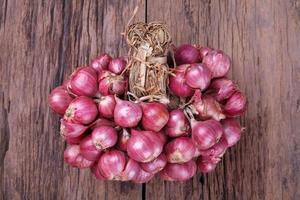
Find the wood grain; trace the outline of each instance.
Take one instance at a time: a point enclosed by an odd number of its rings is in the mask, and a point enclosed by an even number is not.
[[[89,64],[90,60],[101,52],[105,51],[117,56],[126,54],[126,44],[120,35],[138,1],[125,0],[121,1],[115,0],[94,1],[90,0],[61,1],[19,0],[0,0],[0,177],[0,199],[156,199],[273,199],[300,199],[300,107],[300,2],[296,0],[267,0],[263,1],[251,0],[148,0],[141,1],[140,7],[136,20],[162,20],[166,22],[172,35],[174,44],[189,43],[203,44],[222,49],[232,57],[233,65],[230,75],[239,85],[241,90],[245,92],[248,98],[248,111],[241,121],[246,130],[240,142],[227,152],[224,159],[214,172],[208,175],[199,175],[186,183],[166,183],[157,178],[144,186],[127,183],[103,182],[95,180],[88,170],[77,170],[69,167],[63,163],[64,142],[59,139],[59,118],[48,109],[47,98],[49,91],[61,83],[77,66]]]

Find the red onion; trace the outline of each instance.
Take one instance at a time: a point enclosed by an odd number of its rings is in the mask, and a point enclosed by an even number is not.
[[[150,162],[146,163],[141,163],[140,165],[143,170],[149,173],[154,174],[155,174],[163,169],[167,163],[167,159],[165,155],[163,153],[161,154],[157,157],[157,158]]]
[[[134,183],[145,183],[151,180],[154,176],[154,174],[152,174],[143,170],[144,169],[140,169],[139,173],[138,174],[133,180]]]
[[[122,100],[116,97],[116,105],[114,111],[114,120],[116,124],[122,127],[133,127],[137,126],[142,117],[142,110],[140,106],[136,103],[135,103],[128,101]]]
[[[104,178],[103,176],[100,172],[98,168],[97,163],[95,164],[90,168],[91,170],[91,171],[98,180],[106,180],[105,176]]]
[[[167,141],[168,138],[167,137],[163,131],[159,131],[158,133],[157,131],[157,135],[158,135],[160,139],[163,144],[164,145]]]
[[[216,168],[217,164],[213,162],[212,163],[209,159],[205,159],[207,158],[201,156],[197,163],[199,171],[203,173],[207,173],[212,171]]]
[[[95,161],[98,160],[101,154],[101,152],[100,150],[96,148],[95,144],[93,143],[92,136],[90,135],[86,137],[80,142],[80,154],[86,159],[91,161]]]
[[[63,86],[59,86],[52,90],[48,97],[48,103],[51,109],[55,112],[63,116],[70,103],[73,99],[68,93]]]
[[[231,62],[229,56],[225,55],[223,51],[219,50],[214,50],[212,51],[207,53],[206,57],[205,55],[202,61],[208,67],[212,73],[212,77],[214,78],[218,77],[222,77],[226,75],[229,70]]]
[[[230,117],[238,116],[244,113],[246,109],[246,98],[241,92],[237,91],[229,98],[223,108],[227,116],[232,116]]]
[[[60,133],[69,144],[75,144],[80,142],[83,137],[85,132],[87,131],[88,127],[81,124],[78,124],[70,122],[64,119],[61,119]]]
[[[220,102],[231,97],[233,93],[237,90],[237,86],[236,85],[232,80],[225,78],[220,78],[212,81],[208,89],[212,91],[210,92],[215,99]]]
[[[224,154],[226,151],[228,147],[228,144],[225,138],[224,137],[220,137],[222,138],[217,142],[219,143],[217,143],[208,149],[204,150],[200,150],[200,152],[202,156],[206,156],[214,158],[221,158]]]
[[[110,95],[106,96],[102,96],[98,101],[98,108],[100,115],[106,118],[111,118],[113,117],[114,109],[116,104],[115,99],[113,95]]]
[[[169,118],[169,114],[167,109],[165,105],[157,102],[153,102],[147,103],[141,102],[142,111],[143,113],[142,120],[142,124],[144,128],[144,129],[156,132],[160,131],[166,124],[167,123]]]
[[[110,150],[102,154],[98,163],[98,169],[104,178],[108,179],[109,180],[119,179],[120,176],[121,178],[121,174],[125,166],[126,162],[125,156],[123,152],[116,150]]]
[[[114,60],[113,58],[111,62],[110,62],[108,67],[109,71],[114,72],[112,73],[118,74],[118,75],[122,73],[125,68],[127,63],[126,60],[125,60],[122,58],[115,58]]]
[[[103,118],[97,118],[99,119],[95,120],[91,126],[90,124],[91,129],[93,130],[98,127],[103,126],[108,126],[115,127],[116,125],[114,122]]]
[[[200,61],[200,56],[198,50],[193,46],[189,44],[183,44],[175,50],[175,60],[177,65],[185,64],[189,64],[196,63]]]
[[[111,56],[105,53],[103,54],[102,54],[96,58],[92,61],[91,66],[93,68],[98,72],[102,72],[100,71],[105,70],[107,69],[109,64],[112,59]]]
[[[127,145],[127,152],[130,158],[131,158],[139,162],[149,162],[153,160],[159,156],[163,149],[163,144],[160,138],[157,133],[150,131],[140,131],[132,129],[131,132],[131,138],[128,140]]]
[[[191,126],[192,124],[192,138],[196,147],[202,150],[208,149],[218,142],[221,137],[223,133],[222,125],[217,121],[213,119],[208,120],[204,121],[197,121],[192,119]]]
[[[228,118],[221,121],[221,122],[223,126],[224,136],[228,144],[228,147],[230,147],[234,145],[240,140],[242,129],[238,121],[232,118]]]
[[[191,160],[189,162],[183,163],[182,164],[176,163],[168,163],[164,169],[163,170],[162,174],[164,174],[165,173],[167,177],[170,177],[170,180],[183,181],[187,180],[191,178],[195,175],[197,167],[195,161]]]
[[[103,71],[99,76],[99,90],[100,94],[105,95],[111,95],[115,94],[117,95],[121,95],[126,91],[127,87],[127,79],[126,79],[122,76],[121,75],[117,76],[112,73],[108,71]]]
[[[92,133],[92,138],[93,142],[97,149],[102,150],[106,149],[113,146],[117,143],[117,139],[118,139],[117,133],[115,129],[109,126],[101,126],[96,128],[95,128]]]
[[[212,49],[208,47],[200,47],[199,50],[200,55],[201,59],[202,60],[206,55],[212,51]]]
[[[64,154],[64,160],[69,164],[74,167],[81,168],[87,168],[92,166],[94,162],[86,159],[80,154],[80,149],[79,145],[70,145],[65,149]]]
[[[178,137],[180,138],[176,138],[170,142],[165,146],[165,152],[167,159],[169,163],[182,163],[186,162],[190,160],[194,157],[195,151],[195,147],[192,140],[190,138],[186,137]]]
[[[161,178],[166,181],[175,181],[173,178],[169,177],[169,176],[166,171],[167,170],[162,170],[162,172],[161,170],[159,174],[160,178]]]
[[[123,129],[121,133],[119,134],[118,141],[118,145],[119,149],[123,151],[127,151],[127,143],[130,137],[130,135],[126,129]]]
[[[212,96],[208,95],[203,95],[201,101],[197,101],[195,100],[192,105],[196,110],[197,111],[196,113],[200,119],[204,120],[212,118],[218,121],[225,118],[226,116],[224,115],[220,105]]]
[[[92,122],[96,119],[98,112],[97,106],[96,105],[93,100],[89,98],[84,96],[80,96],[80,97],[75,98],[70,104],[65,113],[64,118],[65,119],[69,121],[85,124],[88,124]]]
[[[199,148],[195,148],[195,152],[194,157],[195,158],[199,157],[201,154],[200,150],[197,149]]]
[[[172,93],[176,95],[176,96],[183,97],[189,97],[193,95],[194,91],[191,87],[186,84],[185,75],[185,71],[181,69],[184,67],[180,66],[179,65],[180,70],[178,70],[178,66],[174,71],[174,77],[172,74],[169,78],[169,87]]]
[[[188,135],[190,130],[189,122],[185,116],[184,112],[180,109],[175,109],[177,110],[172,110],[169,114],[169,119],[167,125],[166,123],[165,131],[168,136],[173,137],[177,137],[181,136]]]
[[[97,88],[98,84],[97,79],[97,73],[93,68],[89,67],[81,67],[75,71],[71,76],[70,82],[68,87],[72,92],[73,93],[79,96],[85,96],[94,97],[97,93]]]
[[[120,176],[120,177],[115,178],[118,180],[125,181],[134,180],[139,174],[141,169],[138,163],[132,159],[130,157],[127,161],[126,165]]]
[[[191,64],[190,67],[188,67],[185,74],[186,84],[193,88],[197,88],[201,89],[201,91],[205,90],[209,85],[211,80],[211,75],[212,77],[211,71],[207,68],[205,64]]]

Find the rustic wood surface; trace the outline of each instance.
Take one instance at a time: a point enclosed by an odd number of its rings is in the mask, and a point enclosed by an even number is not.
[[[172,35],[174,44],[187,43],[203,44],[222,49],[232,57],[233,65],[230,75],[238,84],[248,97],[248,111],[241,121],[246,130],[239,144],[229,150],[215,172],[205,175],[199,175],[186,183],[169,183],[156,179],[147,184],[141,185],[113,182],[101,182],[94,179],[87,170],[77,170],[69,167],[63,163],[63,149],[65,145],[59,136],[59,118],[47,107],[47,96],[51,89],[62,83],[63,79],[77,66],[88,64],[91,59],[101,52],[106,51],[115,56],[126,54],[126,44],[120,35],[139,0],[74,1],[14,0],[0,0],[0,131],[0,199],[10,200],[25,199],[151,199],[155,200],[162,199],[229,199],[246,200],[251,199],[300,200],[300,29],[300,1],[296,0],[150,0],[140,1],[140,9],[135,19],[144,21],[161,20],[166,22]]]

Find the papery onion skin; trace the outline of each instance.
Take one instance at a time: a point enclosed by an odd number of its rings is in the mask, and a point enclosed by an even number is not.
[[[88,97],[82,96],[78,97],[76,97],[70,104],[65,113],[64,118],[65,119],[69,121],[71,121],[75,123],[88,124],[94,121],[96,118],[98,114],[98,110],[96,105],[93,100]]]
[[[226,55],[223,51],[219,50],[214,50],[212,51],[207,53],[206,57],[205,55],[202,61],[208,67],[212,73],[212,76],[213,78],[222,77],[226,75],[230,68],[231,62],[229,56]]]
[[[48,104],[53,111],[61,115],[65,115],[64,114],[69,105],[73,99],[68,93],[66,89],[62,86],[59,86],[52,90],[48,97]]]
[[[64,158],[65,162],[69,164],[73,167],[82,168],[87,168],[92,166],[94,162],[86,159],[80,154],[80,149],[79,145],[68,145],[64,152]]]
[[[167,176],[170,177],[171,180],[180,181],[185,181],[191,178],[195,175],[197,168],[196,164],[194,160],[190,160],[189,162],[183,163],[182,164],[176,163],[168,163],[162,172],[164,174],[165,172]]]
[[[93,142],[92,137],[90,134],[89,136],[85,137],[80,143],[80,154],[86,159],[92,161],[97,161],[99,158],[101,154],[101,150],[97,149]]]
[[[225,114],[224,114],[220,105],[212,96],[208,95],[203,95],[201,99],[201,101],[196,101],[193,103],[193,107],[196,109],[197,113],[196,113],[199,118],[203,120],[209,119],[212,118],[218,121],[219,121],[226,118]]]
[[[103,72],[99,73],[98,82],[99,80],[99,85],[98,89],[101,95],[112,95],[116,94],[117,95],[121,95],[127,90],[128,84],[128,80],[124,76],[118,75],[118,76],[108,71],[101,71]]]
[[[91,126],[90,124],[90,128],[93,130],[98,127],[103,126],[108,126],[115,127],[116,125],[114,122],[107,119],[101,118],[99,118],[95,120]]]
[[[73,93],[79,96],[84,96],[93,97],[97,94],[98,90],[98,79],[96,70],[90,67],[81,67],[77,69],[71,76],[70,82],[68,87],[72,92]]]
[[[161,153],[157,158],[150,162],[146,163],[141,163],[140,165],[143,170],[150,173],[155,174],[160,171],[165,167],[167,163],[167,159],[164,153]]]
[[[236,119],[232,118],[228,118],[221,121],[223,127],[224,133],[224,137],[226,140],[228,144],[228,147],[232,147],[233,146],[239,141],[241,137],[242,129],[239,123]]]
[[[166,125],[165,130],[166,134],[171,137],[176,137],[188,135],[190,131],[190,127],[189,122],[184,113],[182,109],[174,109],[176,110],[172,110],[169,114],[169,119]]]
[[[157,102],[153,102],[147,103],[142,102],[141,105],[143,114],[142,119],[142,124],[145,130],[148,130],[156,132],[160,131],[167,123],[169,118],[169,114],[167,109],[165,105]]]
[[[175,181],[173,178],[169,177],[169,175],[165,172],[167,171],[163,170],[159,172],[159,174],[160,178],[166,181]]]
[[[114,120],[116,124],[122,127],[127,128],[133,127],[137,126],[142,117],[142,110],[139,104],[128,101],[122,100],[116,97],[116,105],[114,111]]]
[[[198,63],[200,61],[200,57],[199,52],[195,47],[189,44],[184,44],[175,49],[175,60],[177,65],[186,64]]]
[[[235,91],[237,91],[237,87],[235,83],[231,80],[227,78],[220,78],[212,81],[209,87],[210,94],[218,101],[220,102],[227,99],[232,96]]]
[[[113,118],[114,110],[116,103],[115,99],[113,95],[110,95],[106,96],[102,96],[98,101],[98,108],[100,115],[101,116],[107,118]]]
[[[212,171],[216,168],[217,164],[213,162],[210,161],[210,160],[203,158],[205,157],[200,157],[197,163],[198,168],[200,172],[205,173],[211,172]]]
[[[105,176],[104,178],[103,176],[100,172],[98,168],[97,163],[96,163],[90,168],[93,175],[99,180],[106,180]]]
[[[192,96],[194,94],[194,90],[189,86],[186,84],[185,75],[184,71],[180,70],[175,70],[174,73],[174,75],[170,75],[169,78],[169,88],[171,92],[177,96],[185,98],[188,97]]]
[[[223,133],[222,125],[217,121],[213,119],[212,119],[204,121],[200,121],[192,120],[191,125],[192,123],[192,138],[196,147],[200,150],[204,150],[209,148],[211,147],[218,142],[221,137]]]
[[[237,91],[229,98],[223,108],[224,111],[226,115],[232,117],[239,116],[245,112],[246,108],[247,101],[246,98],[241,92]]]
[[[201,64],[195,63],[196,64],[191,64],[187,69],[185,73],[185,76],[186,84],[193,88],[199,89],[202,91],[206,89],[209,85],[211,80],[212,75],[211,71],[207,68],[205,64]]]
[[[200,150],[202,156],[205,156],[213,158],[221,158],[224,154],[226,151],[228,147],[228,144],[225,138],[224,137],[220,137],[222,138],[217,142],[219,143],[217,143],[208,149],[204,150]]]
[[[124,181],[128,181],[136,179],[136,178],[139,174],[141,169],[138,163],[132,159],[130,158],[128,158],[126,165],[119,178],[115,178],[118,180]]]
[[[152,174],[143,170],[144,169],[140,169],[140,170],[138,174],[132,181],[135,183],[141,183],[139,184],[149,182],[154,176],[154,174]]]
[[[165,150],[164,151],[166,155],[167,159],[169,163],[184,163],[189,161],[193,158],[195,154],[195,150],[196,150],[192,140],[190,138],[186,137],[179,137],[174,139],[165,146]]]
[[[150,162],[159,156],[163,149],[163,143],[157,133],[150,131],[140,131],[132,129],[131,132],[131,136],[127,143],[127,152],[130,158],[131,158],[139,162],[145,163],[146,162]]]
[[[110,55],[106,53],[104,53],[94,59],[91,64],[92,69],[93,67],[99,74],[102,71],[107,69],[109,64],[110,63],[112,59]]]
[[[118,145],[117,145],[119,149],[123,151],[127,151],[127,143],[130,137],[130,133],[125,129],[124,129],[120,132],[122,133],[119,133],[118,141]]]
[[[78,124],[70,122],[64,119],[61,119],[60,133],[69,144],[75,144],[80,142],[88,128],[88,126],[85,126],[81,124]]]
[[[126,161],[124,153],[120,151],[112,149],[102,154],[102,155],[99,160],[98,165],[98,169],[102,175],[104,177],[109,180],[119,179],[124,168],[126,163]]]
[[[118,136],[116,131],[113,127],[107,126],[101,126],[96,128],[95,128],[92,133],[92,139],[94,144],[97,149],[102,150],[112,147],[117,143]]]
[[[125,59],[121,58],[115,58],[114,60],[113,58],[109,64],[108,68],[111,72],[116,74],[118,75],[122,73],[125,68],[127,63]]]
[[[199,52],[201,60],[203,60],[204,57],[213,50],[214,49],[212,49],[208,47],[200,47],[199,50]]]

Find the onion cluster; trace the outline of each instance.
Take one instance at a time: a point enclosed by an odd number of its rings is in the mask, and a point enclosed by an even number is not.
[[[64,159],[70,166],[80,168],[89,168],[97,179],[106,180],[131,181],[135,183],[144,183],[150,181],[156,174],[166,181],[184,181],[193,177],[197,170],[204,173],[214,170],[227,149],[237,143],[241,136],[242,129],[236,117],[244,113],[246,106],[246,99],[235,83],[225,76],[230,67],[230,58],[220,50],[216,50],[206,47],[197,47],[186,44],[175,49],[175,61],[178,66],[171,68],[168,87],[169,99],[180,97],[180,103],[177,108],[144,98],[138,98],[132,99],[128,90],[128,77],[127,60],[123,57],[113,58],[108,54],[104,53],[94,59],[90,65],[77,68],[63,84],[52,91],[47,99],[51,109],[62,117],[61,122],[60,133],[68,145],[64,152]]]

